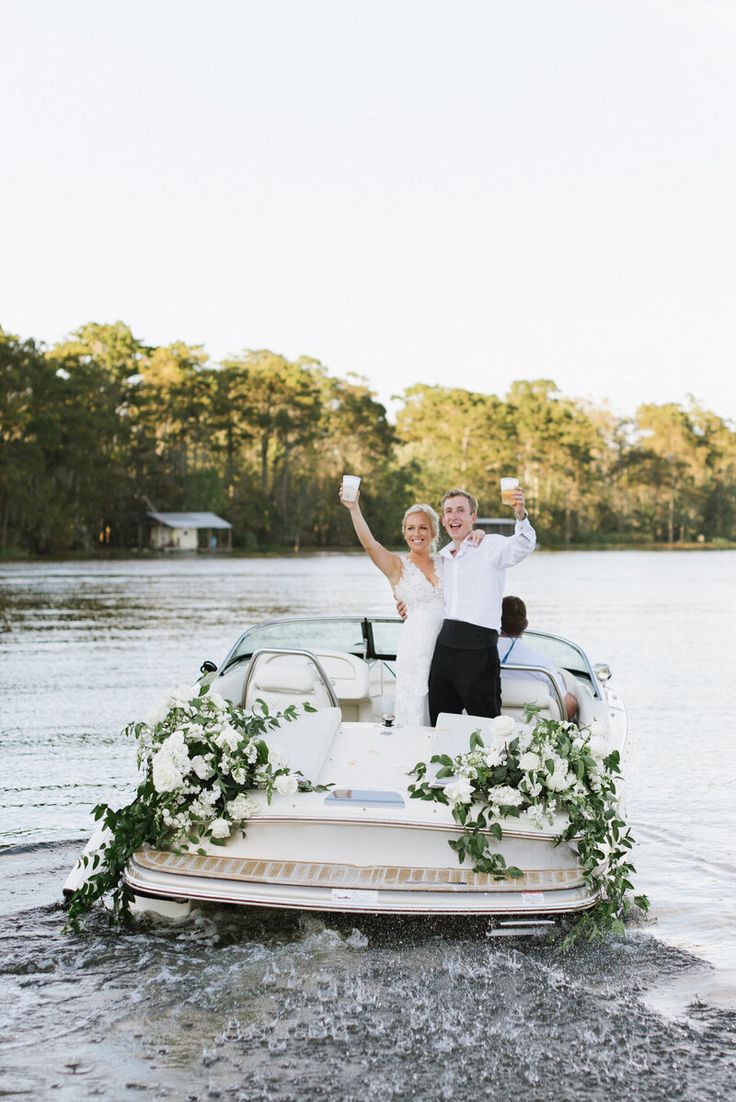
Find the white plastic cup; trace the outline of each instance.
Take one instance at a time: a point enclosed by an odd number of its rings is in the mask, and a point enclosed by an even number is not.
[[[345,501],[354,501],[357,499],[361,478],[354,475],[343,475],[342,480],[342,499]]]
[[[518,478],[506,477],[500,479],[501,496],[503,504],[514,505],[513,491],[520,486]]]

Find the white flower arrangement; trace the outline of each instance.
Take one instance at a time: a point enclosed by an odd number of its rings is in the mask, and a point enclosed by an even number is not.
[[[125,866],[135,850],[146,844],[179,852],[187,848],[205,854],[204,845],[224,845],[235,829],[242,830],[259,807],[247,792],[262,788],[270,804],[273,794],[288,796],[300,791],[324,790],[290,769],[285,753],[263,738],[269,731],[297,717],[297,708],[293,705],[272,716],[263,704],[260,712],[247,713],[204,685],[178,688],[167,697],[167,707],[152,712],[147,721],[129,724],[123,731],[137,741],[137,760],[144,777],[132,802],[117,811],[104,804],[94,809],[94,816],[107,828],[108,836],[98,852],[82,859],[92,873],[70,899],[68,927],[78,930],[80,917],[103,895],[111,894],[113,914],[126,918],[133,895],[123,881]],[[315,710],[308,704],[302,705],[305,712]]]
[[[599,901],[579,922],[578,931],[594,936],[606,929],[621,929],[620,914],[628,908],[629,876],[635,871],[628,858],[634,839],[619,813],[616,781],[620,769],[618,751],[609,752],[605,740],[567,722],[539,719],[531,708],[526,719],[536,721],[534,727],[518,726],[512,717],[499,716],[488,725],[494,742],[487,748],[478,731],[471,735],[469,751],[452,758],[448,755],[435,755],[430,762],[437,767],[434,780],[427,780],[429,765],[420,761],[411,772],[418,782],[409,786],[411,797],[448,804],[463,833],[448,844],[457,852],[460,863],[471,859],[473,870],[501,879],[522,877],[522,870],[507,865],[502,855],[494,849],[494,841],[503,839],[502,823],[511,818],[523,818],[539,830],[554,823],[556,813],[567,815],[568,824],[556,841],[570,841],[576,846],[584,879]],[[636,896],[634,902],[645,911],[649,904],[645,896]]]

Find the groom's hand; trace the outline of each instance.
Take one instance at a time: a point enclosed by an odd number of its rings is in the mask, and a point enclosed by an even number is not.
[[[517,520],[523,520],[527,513],[523,491],[519,486],[513,490],[513,500],[512,504]]]

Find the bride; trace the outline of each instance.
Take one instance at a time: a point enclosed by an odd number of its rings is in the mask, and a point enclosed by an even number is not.
[[[429,504],[419,503],[409,506],[403,517],[402,532],[409,551],[408,555],[401,556],[387,550],[373,536],[359,506],[359,492],[355,500],[344,500],[341,486],[339,499],[350,512],[355,531],[361,544],[373,562],[386,576],[397,599],[405,604],[407,612],[406,620],[401,630],[396,663],[396,722],[401,725],[429,725],[428,677],[436,640],[444,618],[444,596],[435,553],[439,530],[439,518]],[[469,538],[478,543],[485,533],[475,531]]]

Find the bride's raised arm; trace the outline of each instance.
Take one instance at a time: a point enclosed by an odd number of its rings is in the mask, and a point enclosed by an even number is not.
[[[359,506],[359,490],[355,500],[344,500],[341,485],[339,495],[342,503],[350,513],[354,529],[362,546],[373,562],[385,575],[393,588],[398,582],[401,575],[402,564],[399,556],[389,551],[380,544],[372,534]]]

